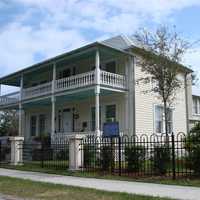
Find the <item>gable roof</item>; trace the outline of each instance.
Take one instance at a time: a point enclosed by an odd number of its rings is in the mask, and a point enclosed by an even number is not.
[[[119,35],[108,39],[101,42],[102,43],[114,48],[120,49],[125,51],[137,49],[144,50],[144,48],[140,46],[140,45],[136,40],[135,41],[133,37],[124,35]],[[194,72],[189,68],[180,63],[177,63],[181,68],[182,69],[190,73]],[[132,52],[134,53],[133,50]]]
[[[101,41],[101,43],[111,47],[114,48],[120,49],[123,50],[127,50],[129,48],[134,46],[132,41],[129,38],[129,37],[123,35],[120,35],[113,37],[103,41]]]

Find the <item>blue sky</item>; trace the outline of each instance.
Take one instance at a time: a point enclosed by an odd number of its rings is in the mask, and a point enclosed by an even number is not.
[[[122,0],[58,0],[0,0],[0,76],[16,71],[37,62],[97,40],[100,40],[123,33],[124,34],[131,35],[140,28],[145,27],[152,30],[161,24],[176,25],[178,31],[188,40],[193,41],[200,39],[200,29],[199,25],[200,19],[200,0]],[[196,44],[185,57],[183,62],[192,66],[195,71],[200,71],[200,45]]]

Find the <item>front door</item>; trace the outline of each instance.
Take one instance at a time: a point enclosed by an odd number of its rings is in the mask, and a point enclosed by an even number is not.
[[[68,132],[72,132],[72,113],[71,109],[67,109],[63,110],[63,129],[65,133]]]

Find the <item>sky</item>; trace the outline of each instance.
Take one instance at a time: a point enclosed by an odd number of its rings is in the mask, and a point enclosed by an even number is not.
[[[200,28],[199,24],[200,18],[200,0],[109,0],[0,0],[0,77],[26,67],[38,62],[95,41],[97,41],[121,34],[130,35],[134,34],[139,28],[146,28],[153,31],[162,24],[171,26],[175,25],[178,31],[183,37],[192,42],[200,40]],[[186,65],[191,66],[194,71],[200,76],[200,54],[200,43],[195,43],[190,51],[185,56],[183,61]]]

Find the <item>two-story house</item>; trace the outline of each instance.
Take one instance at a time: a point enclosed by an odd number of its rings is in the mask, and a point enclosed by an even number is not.
[[[136,80],[144,76],[137,61],[138,56],[133,53],[134,45],[133,41],[129,38],[125,36],[118,36],[101,42],[96,42],[44,61],[1,78],[0,83],[1,84],[19,87],[19,91],[11,94],[7,94],[0,97],[0,109],[15,109],[19,110],[19,134],[24,135],[27,140],[40,134],[49,133],[52,137],[60,137],[76,133],[89,134],[95,134],[100,135],[104,122],[117,121],[119,122],[120,131],[125,134],[143,134],[162,133],[164,128],[163,104],[154,94],[145,94],[142,92],[147,85],[136,84]],[[187,132],[189,123],[188,112],[188,90],[191,90],[191,86],[186,87],[188,77],[192,71],[187,68],[183,67],[180,71],[179,77],[182,82],[182,88],[178,91],[176,100],[170,111],[170,117],[168,123],[170,132]]]

